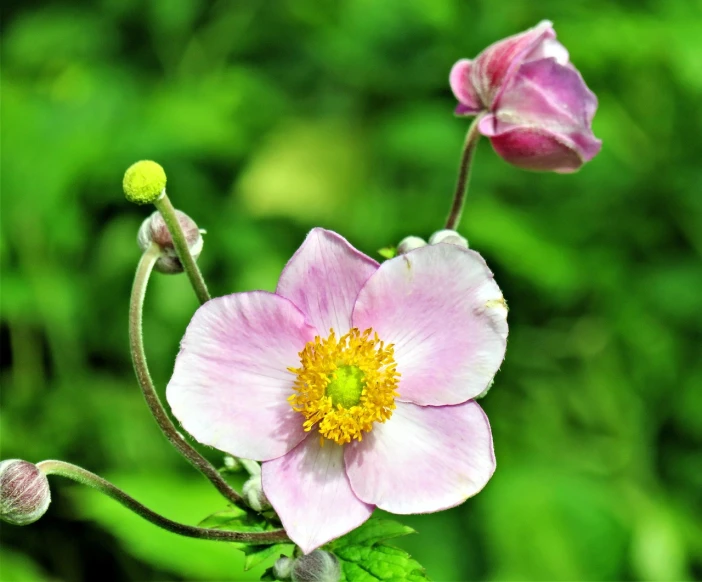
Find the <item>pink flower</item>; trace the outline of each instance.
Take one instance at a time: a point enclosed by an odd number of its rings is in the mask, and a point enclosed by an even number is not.
[[[166,394],[174,414],[197,440],[238,457],[262,461],[263,490],[293,541],[307,553],[362,524],[376,507],[398,514],[434,512],[455,506],[482,489],[495,469],[490,425],[474,398],[485,390],[503,361],[507,337],[506,307],[501,293],[483,259],[473,251],[449,243],[425,246],[379,265],[333,232],[315,228],[285,267],[275,293],[258,291],[233,294],[208,301],[196,312],[185,333]]]
[[[556,40],[551,21],[542,21],[539,25],[522,33],[497,42],[486,49],[473,61],[465,59],[458,61],[451,70],[449,83],[459,103],[455,112],[460,115],[474,115],[487,112],[479,123],[479,132],[490,138],[496,152],[508,162],[523,168],[533,170],[550,170],[563,173],[576,171],[585,162],[593,158],[601,149],[601,141],[594,136],[590,125],[597,107],[597,98],[587,87],[580,74],[569,61],[568,51]]]

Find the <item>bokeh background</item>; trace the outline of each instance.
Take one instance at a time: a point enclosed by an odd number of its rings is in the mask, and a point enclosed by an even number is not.
[[[279,271],[313,225],[337,230],[370,255],[410,234],[425,236],[440,228],[448,209],[467,120],[455,118],[446,75],[456,59],[473,56],[490,43],[549,18],[601,104],[593,126],[605,143],[601,154],[574,176],[528,173],[508,166],[481,142],[461,231],[487,259],[511,307],[508,355],[493,389],[482,402],[492,422],[499,469],[484,491],[458,508],[439,514],[402,518],[420,533],[400,541],[438,580],[686,580],[702,578],[702,5],[699,0],[564,1],[352,0],[224,1],[174,0],[6,1],[2,21],[2,328],[2,458],[67,459],[106,476],[139,499],[170,517],[194,523],[225,505],[214,491],[161,437],[133,378],[127,340],[127,303],[138,252],[135,231],[150,209],[127,204],[121,193],[122,172],[138,158],[156,159],[167,169],[170,198],[208,231],[200,263],[214,294],[275,287]],[[157,529],[95,493],[54,477],[52,504],[45,518],[30,527],[1,527],[0,580],[256,580],[263,568],[243,573],[241,553],[223,544],[185,539]],[[145,330],[152,371],[161,391],[169,377],[177,346],[197,302],[184,276],[154,276],[147,296]]]

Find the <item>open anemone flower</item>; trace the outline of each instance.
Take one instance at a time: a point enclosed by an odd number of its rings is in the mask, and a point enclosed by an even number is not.
[[[276,293],[257,291],[232,294],[209,301],[196,312],[186,331],[166,395],[175,416],[198,441],[239,457],[262,461],[262,488],[292,540],[306,553],[355,528],[369,518],[375,507],[399,514],[435,512],[458,505],[484,487],[496,468],[488,419],[474,398],[486,390],[504,358],[507,330],[505,301],[485,262],[476,252],[449,244],[428,245],[378,265],[336,233],[315,228],[281,273]]]

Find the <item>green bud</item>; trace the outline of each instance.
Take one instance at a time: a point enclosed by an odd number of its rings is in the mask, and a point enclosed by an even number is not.
[[[124,175],[123,182],[123,188],[126,198],[131,202],[138,204],[148,204],[156,201],[164,194],[166,183],[166,175],[164,169],[158,163],[148,160],[142,160],[134,164],[127,169]]]

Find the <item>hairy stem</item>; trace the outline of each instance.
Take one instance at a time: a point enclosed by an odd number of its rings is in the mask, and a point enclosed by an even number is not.
[[[480,138],[480,134],[478,130],[478,125],[484,114],[479,114],[472,122],[467,132],[463,148],[459,166],[459,171],[452,205],[446,223],[445,229],[456,230],[460,222],[461,217],[466,198],[473,156]]]
[[[111,483],[99,476],[78,466],[58,460],[46,460],[36,465],[45,475],[58,475],[72,480],[97,490],[113,499],[150,522],[166,530],[183,536],[202,539],[235,542],[245,542],[259,544],[267,544],[290,541],[283,529],[266,532],[243,532],[216,530],[186,525],[173,521],[162,516],[149,509]]]
[[[129,332],[131,353],[136,376],[147,404],[158,425],[166,437],[185,458],[209,479],[221,494],[231,502],[241,507],[248,508],[243,499],[226,481],[213,465],[192,447],[177,429],[166,412],[158,396],[149,372],[144,348],[142,327],[143,305],[148,281],[154,265],[159,257],[160,251],[158,245],[152,243],[142,256],[138,265],[131,294],[129,317]]]
[[[181,263],[201,304],[206,302],[211,299],[207,286],[194,258],[190,252],[185,235],[179,222],[173,205],[164,190],[163,195],[157,200],[154,203],[164,220],[173,240],[176,252]]]

